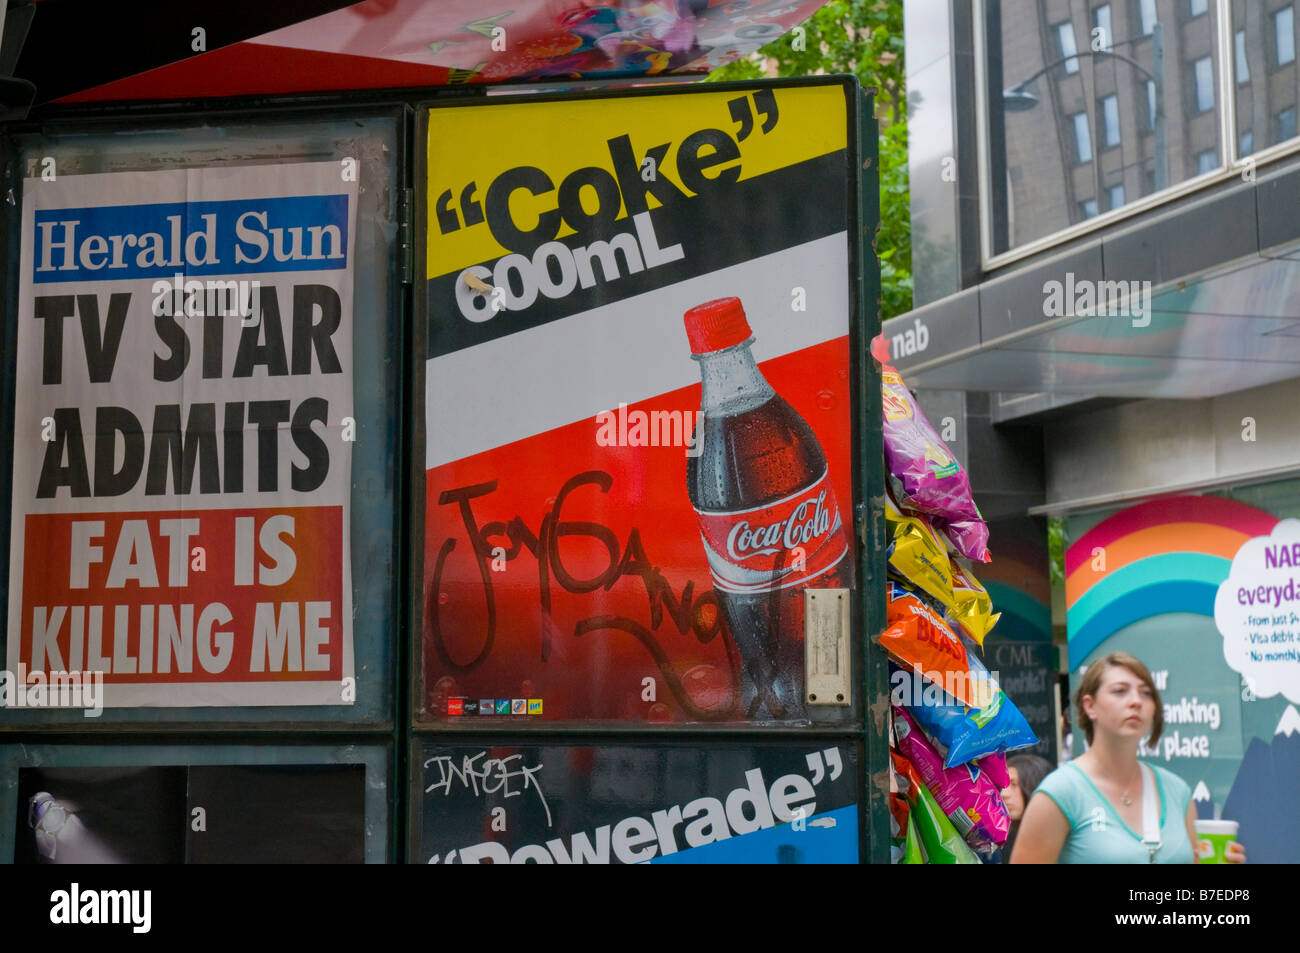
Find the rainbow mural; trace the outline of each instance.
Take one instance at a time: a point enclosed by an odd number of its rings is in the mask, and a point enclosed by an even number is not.
[[[997,523],[990,526],[990,543],[996,547],[994,558],[990,563],[976,567],[975,573],[988,592],[995,610],[1003,615],[993,630],[998,636],[1016,641],[1050,641],[1052,636],[1050,585],[1048,571],[1048,553],[1043,541],[1023,534],[999,532]]]
[[[1268,535],[1280,520],[1257,507],[1215,496],[1181,495],[1133,505],[1103,520],[1068,547],[1065,560],[1068,639],[1070,660],[1082,660],[1113,633],[1138,620],[1169,612],[1193,612],[1213,618],[1217,588],[1228,576],[1233,556],[1249,538]]]

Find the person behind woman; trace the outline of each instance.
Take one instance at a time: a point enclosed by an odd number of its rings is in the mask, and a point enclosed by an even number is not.
[[[1076,697],[1077,718],[1089,745],[1085,752],[1048,775],[1025,808],[1010,863],[1194,863],[1195,811],[1188,784],[1164,767],[1140,764],[1137,755],[1140,742],[1149,735],[1151,747],[1157,743],[1163,729],[1163,709],[1153,680],[1145,664],[1129,653],[1113,652],[1091,663],[1081,680]],[[1244,847],[1230,843],[1225,859],[1233,863],[1245,862]]]
[[[1010,786],[1002,791],[1001,795],[1011,823],[1008,839],[1002,850],[1003,863],[1009,862],[1026,804],[1046,776],[1054,769],[1047,759],[1031,754],[1020,754],[1007,758],[1007,772],[1011,781]]]

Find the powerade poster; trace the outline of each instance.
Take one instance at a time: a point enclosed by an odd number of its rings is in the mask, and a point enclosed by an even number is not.
[[[570,720],[799,723],[848,717],[849,708],[811,705],[804,691],[804,590],[849,588],[853,578],[848,210],[853,202],[845,86],[838,83],[434,109],[428,114],[428,348],[423,393],[426,476],[422,589],[423,677],[419,706],[428,720],[506,718],[513,724]]]
[[[296,164],[72,175],[39,164],[24,184],[17,344],[7,670],[5,705],[59,704],[57,693],[42,691],[51,679],[101,681],[107,706],[346,705],[353,671],[348,495],[355,424],[352,415],[352,286],[356,175],[338,163]]]
[[[415,859],[422,863],[744,863],[858,863],[858,805],[854,802],[860,760],[854,746],[771,743],[760,745],[493,746],[425,744],[417,748],[420,815]]]

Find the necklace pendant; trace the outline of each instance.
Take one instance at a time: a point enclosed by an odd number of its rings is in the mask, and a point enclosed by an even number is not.
[[[1122,797],[1122,801],[1125,806],[1131,806],[1132,800],[1127,790]]]

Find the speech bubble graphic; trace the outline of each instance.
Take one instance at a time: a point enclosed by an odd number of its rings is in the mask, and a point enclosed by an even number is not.
[[[1228,578],[1219,586],[1215,603],[1215,622],[1223,638],[1224,657],[1230,667],[1242,674],[1258,699],[1281,694],[1292,703],[1300,703],[1300,519],[1280,520],[1268,536],[1255,537],[1243,544],[1233,559]]]

